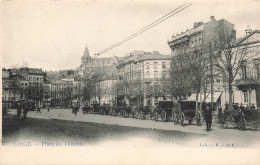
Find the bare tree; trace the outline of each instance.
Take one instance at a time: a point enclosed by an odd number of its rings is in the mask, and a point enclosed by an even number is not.
[[[182,100],[184,95],[185,97],[191,93],[191,85],[190,72],[188,68],[184,66],[184,58],[181,56],[176,57],[172,58],[171,63],[170,75],[171,83],[171,87],[172,95],[177,99]]]
[[[233,109],[232,108],[233,92],[232,85],[242,65],[245,60],[257,55],[259,51],[255,51],[255,48],[249,48],[248,44],[243,45],[239,45],[237,44],[233,33],[232,34],[232,29],[225,27],[223,27],[218,29],[218,31],[219,41],[214,43],[209,44],[210,50],[209,52],[214,61],[215,65],[223,77],[224,84],[225,83],[226,83],[228,87],[229,99],[228,104],[229,102],[229,110]]]
[[[186,59],[188,62],[188,67],[189,65],[191,80],[192,78],[191,85],[194,92],[195,90],[196,96],[196,112],[198,112],[199,108],[201,113],[202,107],[202,97],[201,99],[203,87],[204,86],[207,84],[207,81],[210,76],[209,70],[209,59],[206,54],[202,54],[202,51],[198,49],[191,53],[187,54]],[[200,102],[199,99],[199,93],[200,95]],[[200,109],[199,106],[199,101],[200,103]]]
[[[139,103],[137,104],[140,104],[140,100],[143,95],[143,85],[141,79],[139,78],[138,77],[133,80],[130,80],[129,77],[128,78],[126,74],[117,84],[118,93],[120,93],[122,95],[131,102],[133,101],[133,98],[137,98]]]

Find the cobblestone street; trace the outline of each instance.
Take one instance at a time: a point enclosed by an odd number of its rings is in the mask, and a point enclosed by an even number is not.
[[[43,109],[40,114],[35,111],[30,111],[28,114],[28,120],[20,126],[18,130],[4,134],[3,139],[5,145],[13,145],[12,142],[20,139],[35,140],[41,142],[45,140],[54,141],[79,141],[84,143],[85,145],[90,144],[96,144],[110,141],[111,143],[120,142],[131,141],[134,139],[146,139],[138,145],[144,146],[148,146],[152,144],[161,145],[170,143],[172,145],[178,146],[180,145],[188,147],[259,147],[259,140],[260,136],[259,132],[250,130],[240,131],[235,128],[231,125],[228,129],[221,129],[217,124],[213,124],[211,132],[206,132],[205,125],[201,126],[196,126],[195,124],[182,126],[173,124],[173,122],[157,122],[149,120],[143,120],[110,116],[106,116],[95,114],[84,114],[80,111],[76,117],[69,109],[53,109],[49,112],[45,109]],[[11,110],[9,114],[16,115],[16,110]],[[135,145],[139,144],[131,143]]]

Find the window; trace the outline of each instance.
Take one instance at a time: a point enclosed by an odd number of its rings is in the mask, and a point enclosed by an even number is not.
[[[166,78],[166,71],[162,71],[162,78]]]
[[[162,68],[165,69],[166,69],[166,62],[162,62]]]
[[[25,83],[25,86],[27,86],[27,83]]]
[[[29,77],[29,81],[32,81],[32,77]]]
[[[158,63],[156,62],[154,62],[154,69],[157,69],[158,67]]]
[[[39,78],[37,76],[37,81],[39,81]]]
[[[243,92],[244,96],[244,102],[248,102],[248,93],[247,92]]]
[[[150,72],[148,70],[146,73],[146,78],[150,78]]]
[[[247,74],[246,67],[244,66],[241,67],[242,71],[242,75],[243,79],[246,79],[247,78]]]
[[[146,65],[146,69],[150,69],[149,64],[149,62],[147,62]]]
[[[33,81],[36,81],[36,77],[33,77]]]
[[[154,71],[154,78],[158,78],[158,72],[156,71]]]
[[[22,83],[22,87],[24,84],[25,83]]]

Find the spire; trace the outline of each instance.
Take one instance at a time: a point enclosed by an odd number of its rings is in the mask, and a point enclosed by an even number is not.
[[[87,61],[91,59],[87,45],[87,43],[85,49],[83,56],[81,58],[81,65],[83,65],[87,63]]]
[[[83,56],[84,57],[88,59],[90,59],[90,56],[89,51],[87,45],[87,43],[85,49]]]

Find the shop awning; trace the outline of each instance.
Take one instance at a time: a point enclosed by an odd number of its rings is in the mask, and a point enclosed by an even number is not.
[[[205,93],[203,93],[201,94],[202,98],[201,96],[202,100],[202,102],[209,102],[207,103],[211,102],[211,93],[206,93],[206,100],[204,96],[205,96]],[[222,92],[214,92],[213,102],[216,102],[220,96]],[[191,93],[193,94],[189,97],[188,101],[196,101],[196,93]],[[200,101],[200,94],[198,94],[198,101]]]
[[[188,99],[188,101],[196,101],[196,93],[192,93],[192,94]],[[203,94],[202,92],[201,97],[203,103],[205,96],[204,98],[205,94],[204,92]],[[200,92],[198,95],[198,101],[200,101]],[[208,93],[206,93],[206,97],[210,94]]]
[[[214,92],[213,98],[213,102],[216,102],[222,93],[223,92]],[[211,95],[209,92],[209,94],[205,101],[206,102],[208,103],[211,102]]]

